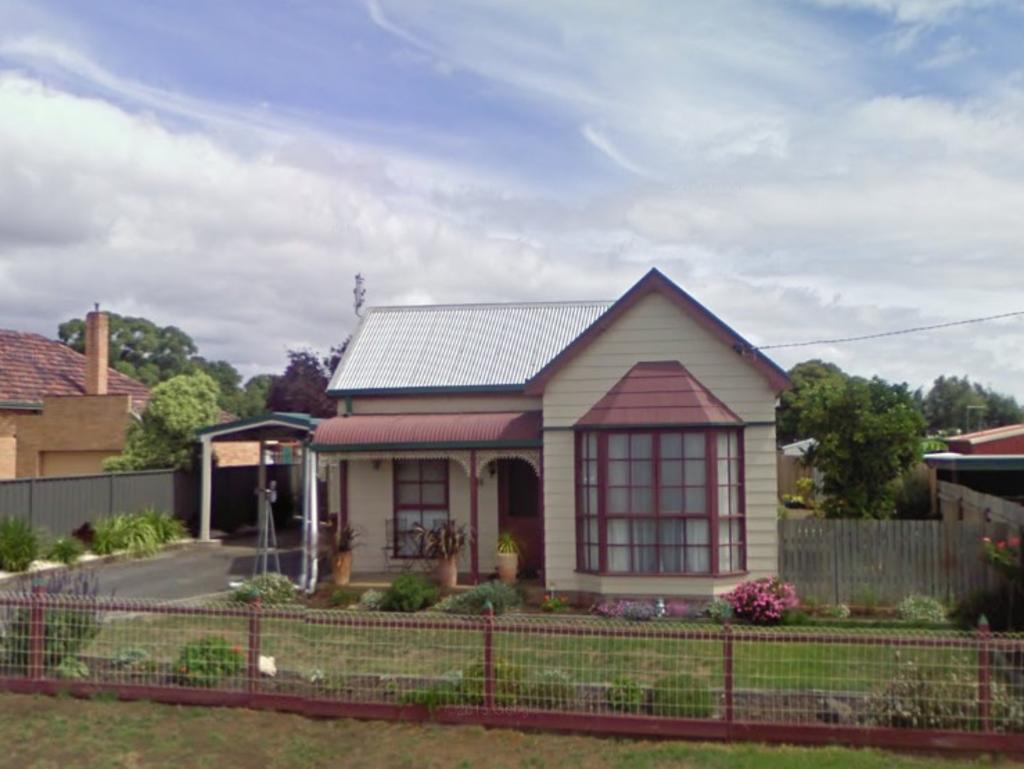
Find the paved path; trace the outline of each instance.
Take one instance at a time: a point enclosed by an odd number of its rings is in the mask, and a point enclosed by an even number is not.
[[[172,550],[151,558],[116,562],[93,566],[85,566],[80,570],[95,573],[98,578],[99,596],[123,598],[150,598],[166,600],[176,600],[209,595],[230,590],[228,582],[247,578],[252,575],[256,552],[251,542],[237,541],[227,544],[193,545],[181,550]],[[282,572],[297,580],[301,569],[301,550],[293,545],[283,544],[280,554]]]

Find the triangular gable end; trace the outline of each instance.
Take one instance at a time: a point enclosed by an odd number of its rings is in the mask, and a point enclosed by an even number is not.
[[[776,392],[788,390],[792,385],[786,372],[685,291],[670,280],[657,269],[653,268],[590,326],[557,355],[526,383],[524,390],[527,395],[541,395],[546,385],[556,373],[640,300],[650,294],[658,292],[724,344],[736,351],[746,361],[762,374]]]
[[[742,424],[742,420],[676,361],[638,362],[577,422],[577,426],[602,427],[637,426],[697,426]]]

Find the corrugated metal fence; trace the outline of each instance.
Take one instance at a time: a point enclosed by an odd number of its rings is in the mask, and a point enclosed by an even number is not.
[[[779,567],[782,578],[793,583],[801,596],[834,603],[895,603],[912,593],[928,595],[944,601],[954,601],[993,583],[994,576],[982,559],[982,537],[1003,538],[1013,535],[1015,529],[1003,523],[949,522],[925,520],[779,520]]]
[[[165,511],[187,520],[195,515],[197,504],[197,488],[194,476],[170,470],[149,471],[68,477],[23,479],[0,482],[0,517],[20,518],[56,536],[67,534],[85,523],[118,513],[132,513],[150,507]]]

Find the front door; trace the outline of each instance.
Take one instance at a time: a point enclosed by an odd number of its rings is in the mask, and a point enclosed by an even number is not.
[[[511,459],[498,461],[499,503],[499,533],[510,532],[521,547],[520,569],[523,576],[531,578],[539,577],[543,568],[544,559],[543,548],[543,522],[540,510],[539,487],[538,477],[531,465],[522,460]]]

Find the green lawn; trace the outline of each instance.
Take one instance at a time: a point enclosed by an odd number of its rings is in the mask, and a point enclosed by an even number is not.
[[[323,767],[379,769],[728,769],[928,769],[980,769],[991,764],[989,760],[952,760],[836,748],[796,748],[633,740],[527,733],[505,730],[340,720],[312,720],[297,716],[232,709],[199,708],[0,694],[0,742],[4,747],[3,765],[23,769],[198,769],[319,769]]]

